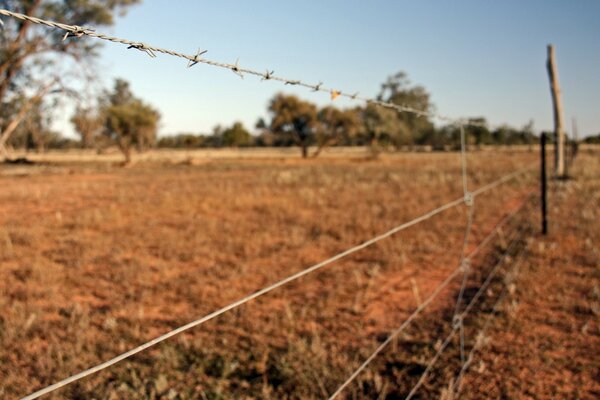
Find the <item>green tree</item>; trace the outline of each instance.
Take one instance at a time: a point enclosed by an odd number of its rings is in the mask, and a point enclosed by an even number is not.
[[[365,134],[371,150],[375,157],[380,153],[381,147],[385,147],[392,145],[398,147],[403,143],[408,144],[410,132],[405,123],[399,119],[397,111],[372,104],[368,104],[363,110],[361,114],[361,118],[363,122]]]
[[[271,116],[270,129],[273,134],[277,137],[279,144],[290,144],[294,143],[301,147],[302,157],[307,159],[308,155],[308,147],[314,143],[319,124],[316,105],[310,102],[304,101],[293,95],[277,94],[271,101],[268,110]]]
[[[399,72],[389,77],[382,85],[377,99],[388,102],[422,111],[426,113],[430,113],[434,111],[429,94],[423,86],[417,85],[412,85],[405,72]],[[400,136],[390,138],[391,142],[397,147],[410,145],[418,141],[420,137],[424,135],[432,129],[433,125],[429,118],[412,113],[406,112],[397,112],[397,119],[402,123],[398,128],[391,130]]]
[[[102,131],[103,123],[104,123],[103,118],[98,112],[90,107],[85,108],[81,106],[77,107],[74,115],[72,116],[71,121],[76,131],[80,135],[81,145],[84,148],[92,148],[96,143],[98,137]]]
[[[468,125],[464,127],[466,139],[466,144],[475,144],[479,148],[484,145],[491,144],[492,142],[492,135],[490,131],[487,126],[487,122],[484,117],[468,118],[468,122],[475,124],[473,125]]]
[[[136,144],[138,151],[142,151],[148,147],[155,144],[160,114],[159,112],[133,95],[127,82],[117,78],[113,91],[107,94],[101,113],[105,122],[105,129],[104,134],[115,141],[125,157],[125,164],[131,164],[131,147]]]
[[[251,134],[246,129],[241,122],[235,122],[232,126],[223,130],[221,134],[222,138],[222,142],[223,146],[230,147],[240,147],[249,146],[253,144],[253,138]]]
[[[318,118],[320,126],[316,134],[317,149],[312,157],[317,157],[325,146],[331,146],[343,141],[349,142],[357,135],[360,130],[361,126],[360,116],[356,109],[351,109],[341,110],[333,106],[327,106],[318,111]]]
[[[85,37],[63,40],[64,33],[25,21],[4,18],[4,25],[0,30],[0,107],[3,111],[0,115],[0,152],[5,154],[4,145],[35,104],[41,101],[58,87],[62,86],[61,78],[65,64],[60,59],[65,56],[73,59],[76,63],[92,61],[97,54],[96,49],[97,43],[90,42]],[[108,26],[114,23],[115,13],[123,14],[129,6],[141,2],[138,0],[0,0],[0,7],[9,10],[45,19],[58,20],[80,26]]]

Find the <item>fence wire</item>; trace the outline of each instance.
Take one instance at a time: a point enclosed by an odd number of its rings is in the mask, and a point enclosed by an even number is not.
[[[238,60],[235,64],[211,60],[203,57],[207,50],[199,50],[192,55],[139,42],[98,33],[94,29],[47,20],[3,9],[0,10],[1,15],[60,30],[65,31],[64,40],[71,38],[78,39],[85,36],[124,45],[129,49],[136,49],[144,52],[153,58],[159,53],[188,60],[188,67],[192,67],[197,64],[204,64],[228,70],[241,77],[245,74],[255,76],[265,80],[277,81],[289,85],[304,87],[313,91],[328,93],[333,100],[338,97],[342,97],[394,110],[403,113],[410,113],[422,117],[430,118],[462,126],[469,126],[484,127],[486,124],[466,119],[453,118],[429,111],[420,110],[406,105],[402,105],[362,96],[358,93],[326,87],[322,82],[316,83],[310,83],[302,80],[286,78],[275,74],[271,69],[258,70],[240,66]]]
[[[439,207],[410,221],[397,226],[369,240],[333,256],[328,259],[281,280],[254,293],[244,297],[205,316],[168,332],[154,339],[98,365],[81,372],[42,389],[22,398],[22,400],[30,400],[35,399],[116,364],[140,352],[194,327],[198,326],[246,303],[300,278],[316,271],[347,256],[372,245],[401,231],[418,224],[459,205],[464,203],[466,198],[462,197]],[[504,183],[508,181],[507,176],[516,177],[517,173],[512,173],[495,181]],[[486,185],[490,190],[498,186],[499,184]],[[485,191],[476,190],[477,196]],[[521,169],[522,174],[530,169]]]
[[[188,60],[188,68],[202,64],[229,70],[239,76],[250,75],[266,80],[278,81],[287,85],[295,85],[319,92],[329,93],[332,99],[343,97],[394,110],[403,113],[408,113],[453,124],[460,128],[461,142],[461,170],[463,197],[440,206],[412,220],[397,226],[377,236],[259,290],[196,320],[172,330],[158,337],[102,363],[64,379],[24,397],[23,400],[35,399],[103,370],[185,331],[200,325],[270,292],[389,237],[401,231],[427,220],[445,211],[463,204],[467,207],[467,218],[459,265],[433,292],[361,365],[329,398],[336,398],[377,356],[398,335],[462,272],[463,276],[454,311],[451,333],[446,339],[411,392],[408,399],[414,395],[439,357],[458,331],[460,339],[460,353],[463,366],[459,375],[459,380],[463,376],[476,348],[474,347],[466,358],[464,349],[465,345],[463,319],[490,283],[507,253],[494,268],[475,296],[461,313],[460,310],[469,273],[470,260],[499,232],[500,226],[511,220],[516,214],[522,210],[526,201],[516,210],[501,220],[494,229],[470,254],[466,254],[473,224],[474,202],[477,196],[530,171],[533,167],[527,167],[504,176],[472,192],[468,191],[468,176],[465,126],[487,126],[483,123],[464,119],[451,118],[431,111],[420,110],[407,106],[361,96],[359,94],[327,87],[321,82],[314,84],[302,80],[290,79],[277,75],[270,69],[262,71],[240,66],[238,62],[234,64],[210,60],[204,57],[206,50],[199,50],[193,55],[186,54],[144,43],[97,33],[94,29],[60,23],[0,9],[1,15],[60,30],[65,32],[63,39],[78,40],[84,37],[89,37],[124,45],[129,49],[136,49],[144,52],[154,59],[158,53]]]
[[[417,315],[422,312],[441,291],[445,287],[463,270],[464,261],[470,262],[485,246],[479,245],[461,261],[460,265],[440,284],[429,298],[419,307],[409,317],[402,325],[390,334],[386,340],[379,346],[375,350],[329,398],[328,400],[333,400],[343,392],[377,356],[390,343],[403,332]],[[525,207],[531,198],[532,194],[529,194],[517,209],[507,215],[497,224],[481,243],[486,245],[497,235],[501,228],[516,217]],[[467,313],[458,314],[461,321]],[[494,267],[495,271],[502,263],[500,262]],[[455,333],[454,325],[452,331],[452,337]],[[506,254],[500,259],[503,261]],[[453,325],[456,324],[453,318]],[[469,305],[474,303],[472,300]]]
[[[461,349],[461,356],[463,356],[464,350],[463,320],[478,300],[480,296],[475,296],[469,303],[466,309],[460,315],[458,321],[454,320],[452,322],[451,331],[445,339],[443,343],[429,362],[426,368],[415,385],[412,388],[405,400],[411,400],[424,383],[432,369],[456,334],[458,331],[463,338],[460,343]],[[508,247],[489,275],[484,284],[480,287],[480,291],[477,293],[482,293],[488,287],[491,282],[491,280],[499,268],[504,265],[505,261],[509,259],[511,252],[517,243],[517,239],[515,238]],[[466,359],[461,359],[461,366],[466,363]]]

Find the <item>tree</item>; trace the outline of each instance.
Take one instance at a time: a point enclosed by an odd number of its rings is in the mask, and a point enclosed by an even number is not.
[[[107,94],[101,113],[104,119],[105,127],[104,134],[114,140],[125,157],[125,165],[131,164],[131,145],[137,145],[138,151],[142,151],[155,143],[160,116],[159,112],[133,95],[127,82],[117,78],[113,91]]]
[[[85,108],[85,107],[78,106],[74,114],[71,119],[71,122],[74,126],[81,139],[81,144],[83,148],[90,148],[94,147],[97,138],[102,131],[103,123],[103,117],[90,107]]]
[[[24,117],[21,122],[16,128],[6,144],[13,148],[21,148],[28,151],[34,149],[39,152],[44,152],[48,143],[55,142],[57,134],[50,129],[52,120],[51,115],[46,108],[51,106],[40,102],[35,102],[31,107]]]
[[[387,102],[412,108],[430,114],[433,110],[433,106],[430,100],[430,96],[423,86],[417,85],[412,85],[405,72],[399,72],[389,77],[382,85],[377,99]],[[392,142],[396,147],[410,145],[416,142],[420,137],[428,132],[432,129],[433,125],[429,118],[412,113],[406,112],[397,112],[397,118],[402,124],[402,128],[398,127],[395,131],[400,136],[390,138]]]
[[[4,153],[4,145],[15,130],[35,104],[41,101],[50,93],[62,85],[61,78],[63,64],[56,55],[67,56],[78,62],[88,61],[96,55],[96,45],[83,38],[74,38],[63,40],[64,33],[26,21],[7,19],[0,31],[0,106],[3,110],[0,120],[0,151]],[[0,7],[39,18],[64,21],[77,26],[105,26],[113,24],[115,13],[123,14],[129,6],[141,2],[137,0],[0,0]],[[19,103],[20,107],[11,107],[15,102]],[[12,113],[6,113],[4,109],[11,109]]]
[[[397,111],[372,104],[368,104],[363,110],[361,114],[365,132],[371,151],[375,157],[381,152],[381,146],[393,145],[399,147],[402,142],[407,142],[410,133],[405,123],[399,119]]]
[[[302,100],[295,96],[291,95],[277,94],[271,101],[268,110],[271,116],[270,131],[279,138],[277,138],[280,144],[283,142],[288,145],[294,143],[301,147],[302,157],[308,158],[308,146],[314,142],[316,133],[319,126],[317,112],[317,107],[312,103]]]
[[[491,144],[492,142],[492,135],[487,126],[487,122],[484,117],[468,118],[468,122],[475,124],[473,125],[468,125],[464,127],[465,134],[466,140],[466,144],[472,144],[472,141],[479,148],[484,145]]]
[[[221,135],[222,137],[222,142],[223,146],[230,147],[241,147],[248,146],[252,145],[253,141],[253,137],[246,129],[241,122],[235,122],[232,126],[222,131]]]
[[[338,143],[343,140],[349,141],[360,131],[360,118],[358,112],[354,109],[341,110],[333,106],[327,106],[318,111],[318,119],[321,126],[317,131],[317,149],[312,157],[317,157],[324,148]]]

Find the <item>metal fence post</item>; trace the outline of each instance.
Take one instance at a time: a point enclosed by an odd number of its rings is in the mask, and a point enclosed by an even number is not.
[[[545,133],[542,133],[540,138],[541,144],[541,195],[541,207],[542,229],[542,234],[546,236],[548,232],[547,225],[547,185],[546,162],[546,137]]]

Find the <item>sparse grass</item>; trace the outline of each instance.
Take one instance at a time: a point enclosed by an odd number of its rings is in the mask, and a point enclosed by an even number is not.
[[[246,157],[242,159],[207,156],[208,162],[190,163],[142,160],[131,169],[114,168],[104,163],[83,163],[67,157],[11,175],[9,167],[0,167],[0,273],[0,308],[0,397],[12,398],[49,384],[104,360],[386,230],[462,195],[459,155],[444,153],[384,155],[379,161],[352,154],[307,161],[279,154]],[[424,299],[458,263],[466,218],[464,207],[458,207],[156,347],[117,366],[64,389],[51,398],[80,398],[135,399],[322,398],[333,391],[351,372],[416,306],[415,288]],[[457,280],[432,306],[423,318],[412,325],[407,334],[347,391],[347,398],[376,397],[389,398],[405,392],[433,351],[432,344],[443,334],[458,284]],[[477,198],[472,247],[535,186],[533,173]],[[469,155],[470,186],[475,188],[536,160],[537,152],[480,152]],[[425,388],[425,393],[437,393],[448,384],[449,372]],[[492,246],[476,265],[487,268],[495,253]]]

